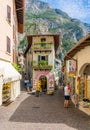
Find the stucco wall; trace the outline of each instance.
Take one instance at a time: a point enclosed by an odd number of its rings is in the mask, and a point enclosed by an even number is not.
[[[53,67],[53,71],[54,69],[54,64],[55,54],[54,45],[54,41],[53,36],[38,36],[40,37],[36,36],[38,37],[33,37],[33,41],[31,42],[33,42],[32,46],[34,43],[38,43],[36,44],[41,43],[41,38],[46,38],[45,44],[46,43],[51,43],[51,47],[52,51],[50,52],[43,52],[39,53],[41,52],[36,52],[36,54],[33,50],[33,54],[32,58],[33,56],[33,61],[36,61],[36,66],[38,63],[38,55],[45,56],[47,55],[48,57],[48,65],[52,65]],[[41,73],[43,73],[42,75],[46,75],[47,79],[47,85],[48,83],[47,88],[48,90],[49,87],[49,78],[53,78],[54,77],[49,74],[51,74],[51,70],[46,71],[44,70],[43,69]],[[35,86],[34,83],[35,85],[35,80],[37,80],[41,75],[40,73],[39,75],[40,71],[39,73],[40,70],[37,71],[33,70],[33,86]],[[38,77],[35,77],[36,76]]]
[[[45,42],[49,43],[53,43],[53,36],[40,36],[36,37],[33,37],[33,39],[32,43],[41,43],[41,38],[46,38],[46,41]]]
[[[16,42],[14,42],[13,35],[13,25],[16,25],[17,23],[17,21],[15,21],[15,16],[13,14],[13,7],[14,1],[12,0],[0,0],[0,61],[4,60],[6,61],[13,62],[13,48],[15,52],[16,50],[16,45],[18,41],[17,36],[18,34],[16,29],[15,35],[16,37]],[[11,10],[11,21],[10,23],[7,19],[7,5],[10,6]],[[2,103],[2,86],[3,82],[2,77],[0,77],[0,106]],[[16,94],[15,99],[20,93],[20,82],[19,80],[17,84],[16,82],[15,88],[16,86]],[[11,53],[7,53],[7,35],[10,39],[10,43]],[[14,97],[13,91],[12,94]],[[2,67],[1,65],[1,69],[2,71]],[[4,71],[3,69],[3,73],[4,75]],[[11,71],[10,72],[11,74]],[[13,85],[12,86],[13,88]]]
[[[52,52],[46,52],[48,53],[45,52],[41,52],[43,53],[37,52],[38,53],[33,52],[33,61],[37,61],[38,63],[38,55],[44,56],[48,55],[48,64],[50,65],[54,65],[55,54],[54,47],[54,41],[53,36],[38,36],[40,37],[36,36],[38,37],[33,37],[33,39],[32,44],[36,43],[38,43],[36,44],[41,43],[41,38],[44,38],[42,37],[46,38],[46,42],[45,40],[46,43],[51,43],[52,48]]]
[[[87,63],[90,63],[90,46],[86,46],[86,47],[77,53],[74,57],[76,60],[77,58],[77,64],[78,74],[79,76],[79,72],[82,66]]]
[[[13,58],[12,54],[12,50],[15,46],[15,44],[13,38],[13,26],[15,23],[13,13],[13,1],[11,0],[3,0],[5,1],[0,0],[0,13],[1,11],[0,16],[0,58],[3,59],[8,60],[6,61],[11,61],[12,63],[12,58]],[[10,38],[11,42],[11,52],[9,55],[6,51],[6,49],[7,45],[6,47],[7,43],[7,36]],[[7,20],[7,5],[10,6],[11,10],[11,22],[10,24]],[[16,39],[17,37],[17,31],[16,33]]]

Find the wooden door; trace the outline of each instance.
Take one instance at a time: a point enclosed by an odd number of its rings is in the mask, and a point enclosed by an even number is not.
[[[90,99],[90,78],[87,78],[87,91],[86,89],[87,93],[87,98]]]

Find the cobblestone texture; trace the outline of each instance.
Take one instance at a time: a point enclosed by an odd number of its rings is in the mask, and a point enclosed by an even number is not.
[[[64,99],[63,94],[63,90],[59,90],[54,93],[56,94],[52,96],[50,95],[43,94],[39,97],[35,97],[35,95],[31,95],[24,91],[22,91],[20,96],[12,103],[8,106],[7,107],[1,106],[0,109],[0,130],[90,130],[90,116],[87,115],[78,109],[74,107],[75,106],[71,103],[70,102],[70,106],[68,109],[63,107],[63,103]]]

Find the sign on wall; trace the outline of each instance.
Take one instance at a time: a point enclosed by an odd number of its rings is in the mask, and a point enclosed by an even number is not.
[[[75,76],[76,70],[76,61],[72,60],[69,60],[69,76],[71,77]]]

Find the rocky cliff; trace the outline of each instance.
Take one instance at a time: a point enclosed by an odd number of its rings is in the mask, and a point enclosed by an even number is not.
[[[68,51],[73,45],[74,44],[79,40],[85,35],[90,32],[90,25],[86,23],[84,23],[77,19],[74,19],[68,16],[67,13],[64,12],[59,9],[54,9],[47,3],[36,0],[26,0],[25,3],[25,32],[23,40],[21,42],[20,46],[23,47],[26,43],[26,36],[29,34],[37,34],[54,33],[60,33],[62,42],[62,47],[64,51]]]

